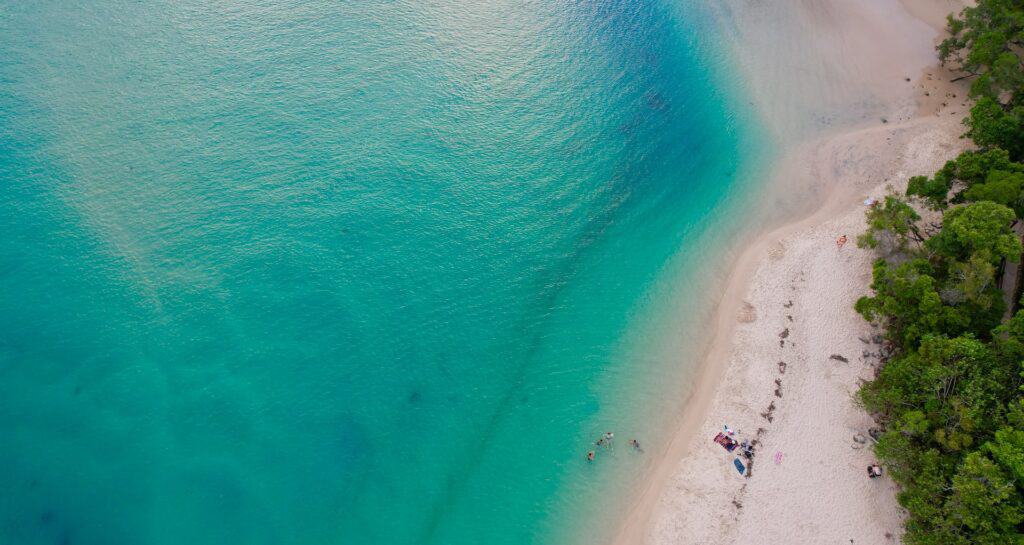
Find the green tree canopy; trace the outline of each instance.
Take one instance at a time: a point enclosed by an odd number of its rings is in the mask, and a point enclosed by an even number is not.
[[[944,62],[955,62],[958,68],[976,77],[971,89],[972,96],[997,98],[1007,93],[1016,95],[1024,81],[1022,76],[1020,49],[1024,41],[1024,11],[1020,0],[978,0],[975,6],[964,9],[959,17],[949,16],[948,21],[949,37],[942,41],[938,48],[940,59]]]
[[[971,109],[969,118],[964,122],[969,127],[966,135],[982,148],[993,148],[997,147],[1007,150],[1010,157],[1017,161],[1024,160],[1024,106],[1012,104],[1003,105],[993,98],[989,97],[982,97]]]
[[[954,160],[948,162],[931,178],[924,176],[917,176],[910,179],[907,190],[907,195],[921,197],[928,207],[936,210],[945,209],[948,205],[947,197],[955,186],[958,191],[953,197],[954,202],[990,200],[1013,208],[1018,217],[1024,217],[1024,211],[1020,183],[1022,179],[1019,175],[1024,174],[1024,165],[1011,161],[1008,152],[1002,149],[993,149],[986,151],[965,151]]]
[[[904,255],[908,252],[911,240],[918,244],[923,243],[924,239],[916,225],[920,218],[916,211],[904,200],[897,195],[891,194],[886,196],[882,203],[868,210],[867,215],[868,229],[858,237],[858,247],[876,249],[884,256]]]
[[[1024,430],[1012,427],[1006,427],[996,432],[994,440],[986,444],[985,448],[996,461],[1007,470],[1008,474],[1013,478],[1017,486],[1024,486]]]
[[[1023,417],[1015,399],[1019,397],[1018,382],[1011,377],[1019,372],[1019,364],[1004,359],[984,342],[968,336],[955,338],[933,335],[923,338],[919,348],[887,362],[875,380],[865,385],[859,394],[866,408],[882,417],[886,430],[874,448],[902,489],[897,499],[910,512],[904,543],[992,543],[1018,540],[1016,527],[1022,520],[1021,476],[1024,471],[1024,431],[1005,425]]]
[[[1015,218],[1024,217],[1024,0],[979,0],[948,21],[950,36],[938,46],[941,59],[972,78],[970,96],[976,100],[966,121],[968,135],[980,149],[963,153],[930,177],[920,176],[910,179],[906,193],[943,215],[941,230],[920,244],[911,247],[917,216],[910,204],[896,200],[868,213],[868,230],[859,240],[862,246],[882,250],[889,241],[908,261],[877,259],[873,271],[872,296],[860,298],[855,307],[865,318],[882,322],[895,353],[860,390],[860,400],[885,429],[874,450],[900,488],[897,499],[908,510],[903,543],[915,545],[1024,545],[1024,310],[1001,325],[1005,303],[996,281],[1001,262],[1020,260],[1021,243],[1010,227]]]
[[[970,318],[952,307],[944,304],[939,294],[933,268],[927,260],[918,258],[898,265],[892,265],[881,259],[875,262],[871,287],[875,292],[874,296],[860,298],[854,308],[869,321],[882,321],[886,326],[886,334],[889,339],[902,347],[913,347],[927,334],[940,332],[944,333],[965,331],[969,326]]]
[[[1021,252],[1021,243],[1010,227],[1015,215],[1012,210],[1003,205],[987,201],[981,201],[954,208],[946,212],[943,218],[942,230],[926,242],[927,247],[939,254],[961,262],[968,261],[973,255],[997,264],[1002,259],[1019,260]]]
[[[1013,480],[1002,467],[980,452],[976,451],[968,454],[952,481],[953,492],[947,501],[946,508],[947,525],[953,533],[958,530],[969,535],[969,543],[980,545],[1001,545],[1007,543],[1021,543],[1021,535],[1016,528],[1024,519],[1022,500]]]
[[[1021,60],[1024,49],[1024,7],[1021,0],[978,0],[975,5],[964,9],[957,18],[951,15],[948,19],[949,36],[938,47],[940,59],[967,73],[967,77],[974,77],[969,94],[978,100],[966,122],[969,128],[967,135],[984,148],[999,147],[1007,150],[1014,160],[1024,159],[1024,86],[1024,65]]]

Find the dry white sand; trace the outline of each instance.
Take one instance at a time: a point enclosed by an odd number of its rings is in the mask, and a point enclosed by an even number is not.
[[[893,484],[887,479],[868,480],[865,469],[873,461],[867,433],[872,420],[853,402],[860,380],[871,378],[879,347],[871,339],[877,332],[852,310],[855,300],[868,292],[872,254],[855,246],[854,239],[864,228],[864,197],[882,197],[886,186],[866,187],[862,181],[879,177],[902,181],[912,174],[934,171],[961,147],[956,119],[939,121],[921,120],[896,128],[868,129],[833,139],[821,150],[823,160],[835,167],[833,180],[860,191],[854,194],[845,192],[811,218],[772,234],[751,250],[757,268],[736,311],[723,317],[733,322],[726,367],[697,434],[689,438],[689,448],[662,491],[652,517],[640,533],[647,543],[870,544],[892,543],[899,537],[902,520]],[[735,456],[710,441],[726,423],[741,437],[760,441],[749,477],[742,477],[731,464]],[[835,241],[844,233],[851,240],[840,250]]]
[[[935,68],[933,45],[946,13],[959,6],[946,0],[794,0],[790,2],[722,1],[720,5],[736,27],[737,55],[757,93],[759,110],[789,149],[776,174],[775,190],[813,196],[804,218],[760,236],[739,256],[719,307],[712,343],[682,424],[629,513],[617,542],[624,544],[741,544],[893,543],[899,540],[903,515],[895,499],[895,485],[887,478],[869,480],[865,470],[873,460],[867,431],[873,422],[853,401],[861,380],[871,378],[879,347],[871,341],[876,332],[852,308],[857,298],[868,293],[872,253],[856,248],[855,239],[864,229],[864,198],[882,196],[890,185],[901,191],[910,175],[931,174],[964,147],[960,122],[965,113],[960,90],[948,83],[949,75]],[[741,476],[732,465],[735,457],[711,441],[725,423],[759,445],[749,476]],[[835,240],[844,233],[850,241],[840,250]]]

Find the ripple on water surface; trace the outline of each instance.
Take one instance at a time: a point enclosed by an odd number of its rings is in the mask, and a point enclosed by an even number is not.
[[[126,2],[98,0],[77,4],[46,0],[6,5],[0,23],[0,220],[0,466],[0,541],[7,543],[499,544],[555,543],[607,530],[611,516],[576,531],[622,474],[643,469],[623,448],[588,466],[582,457],[591,436],[610,424],[621,430],[654,430],[635,407],[650,407],[674,376],[657,352],[680,324],[660,313],[678,310],[679,293],[665,280],[704,258],[697,242],[734,187],[740,141],[752,141],[731,98],[724,58],[689,2],[351,2]]]

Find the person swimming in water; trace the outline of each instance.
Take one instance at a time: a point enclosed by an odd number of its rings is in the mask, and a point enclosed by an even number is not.
[[[587,454],[587,460],[592,462],[595,458],[595,452],[593,451],[589,451]]]

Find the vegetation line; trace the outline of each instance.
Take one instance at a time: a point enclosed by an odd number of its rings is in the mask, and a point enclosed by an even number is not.
[[[861,403],[884,428],[874,451],[900,487],[898,501],[908,512],[903,543],[918,545],[951,545],[1024,543],[1024,309],[1004,321],[1006,306],[997,275],[1007,268],[1001,264],[1020,261],[1023,246],[1013,227],[1024,215],[1024,0],[982,0],[947,20],[950,36],[937,47],[942,62],[972,78],[970,96],[975,101],[964,124],[977,149],[962,153],[933,175],[910,178],[905,195],[891,194],[867,213],[868,229],[857,241],[860,246],[874,249],[879,255],[873,266],[872,295],[860,298],[855,309],[868,320],[882,324],[893,354],[859,393]],[[931,229],[921,215],[940,215],[942,220]]]

